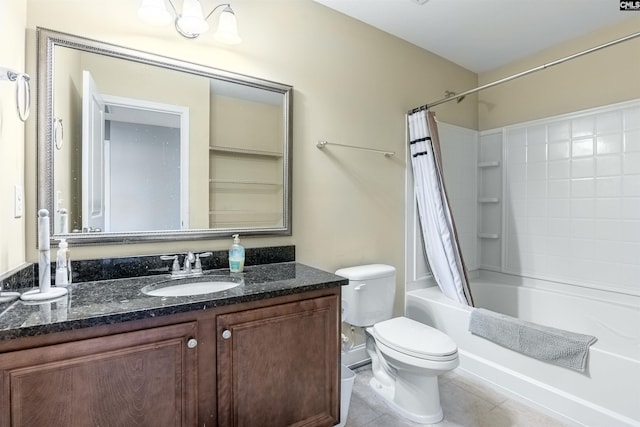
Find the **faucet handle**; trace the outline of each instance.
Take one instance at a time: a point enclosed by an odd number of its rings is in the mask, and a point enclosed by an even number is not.
[[[201,260],[202,257],[207,257],[212,255],[212,252],[204,252],[195,255],[195,264],[194,269],[197,271],[202,271],[202,267]]]
[[[172,269],[173,272],[176,272],[180,270],[180,268],[177,255],[161,255],[160,258],[162,260],[173,260]]]

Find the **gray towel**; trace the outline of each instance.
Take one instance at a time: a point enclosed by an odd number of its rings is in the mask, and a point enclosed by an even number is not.
[[[484,309],[479,308],[473,310],[470,318],[469,329],[471,333],[485,338],[502,346],[543,361],[583,372],[586,368],[589,347],[598,339],[593,336],[575,333],[520,320],[512,317]]]

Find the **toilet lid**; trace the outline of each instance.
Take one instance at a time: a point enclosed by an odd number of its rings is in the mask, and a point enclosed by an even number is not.
[[[439,359],[457,355],[457,345],[449,336],[440,331],[429,326],[410,319],[405,317],[399,317],[377,323],[373,327],[377,339],[383,344],[403,353],[416,357],[428,359],[434,358]]]

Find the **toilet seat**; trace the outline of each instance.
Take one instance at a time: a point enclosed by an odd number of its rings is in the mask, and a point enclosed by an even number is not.
[[[457,345],[449,336],[438,330],[426,325],[405,317],[398,317],[376,323],[371,329],[376,340],[388,347],[399,352],[416,358],[434,361],[449,361],[457,359]]]

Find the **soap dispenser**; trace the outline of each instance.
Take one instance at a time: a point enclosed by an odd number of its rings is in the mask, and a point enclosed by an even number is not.
[[[55,285],[58,286],[64,287],[68,286],[71,282],[71,274],[70,253],[68,249],[68,245],[65,239],[61,239],[59,244],[59,248],[57,252],[56,261],[56,266]]]
[[[245,251],[244,247],[240,245],[240,241],[239,234],[233,234],[233,243],[229,251],[229,266],[230,272],[235,273],[240,273],[243,271],[245,259]]]

